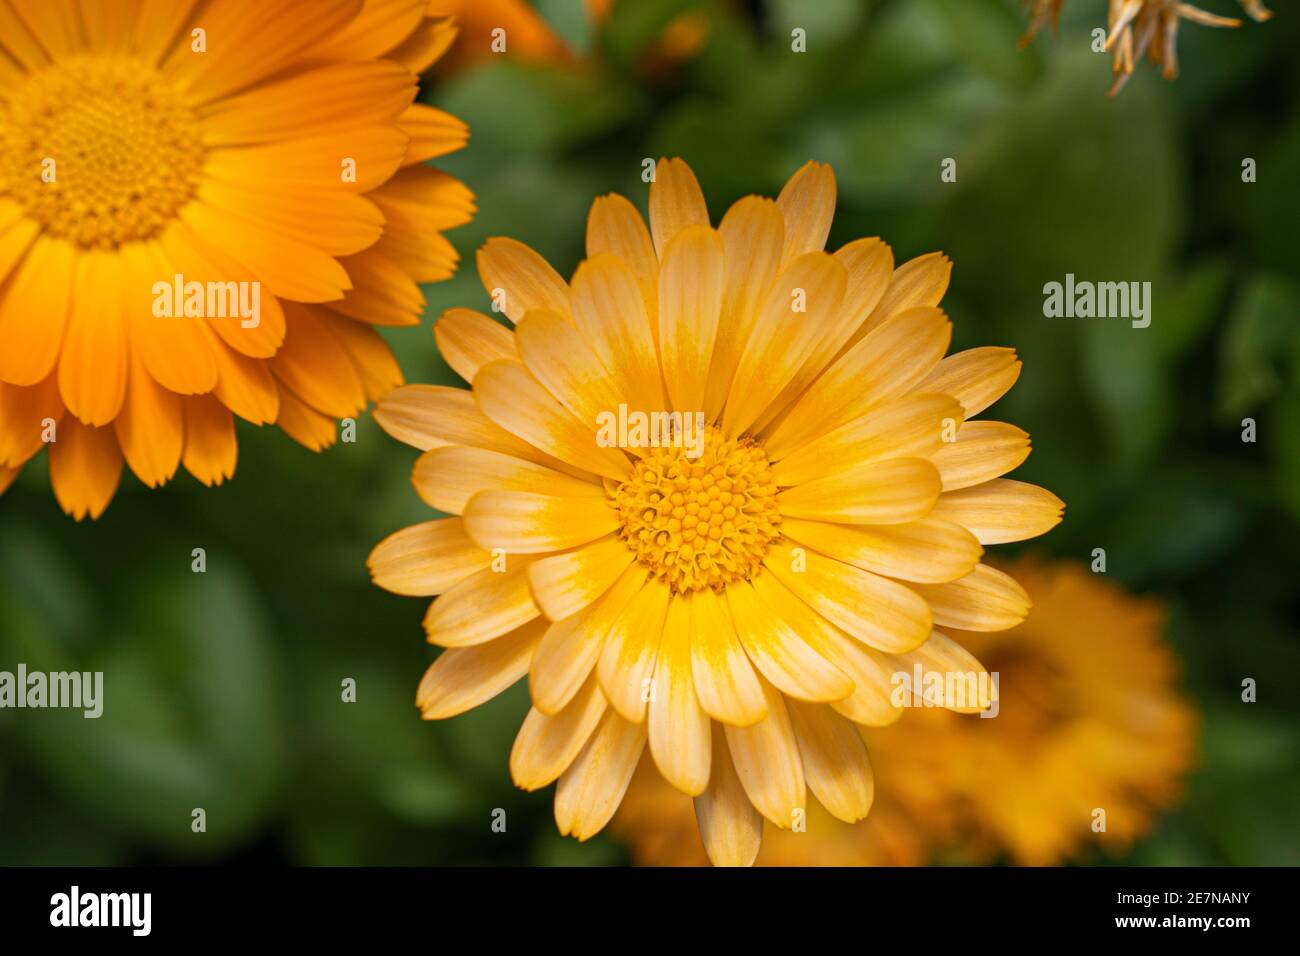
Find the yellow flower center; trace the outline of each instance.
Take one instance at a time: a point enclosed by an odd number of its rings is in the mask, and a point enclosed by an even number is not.
[[[156,235],[194,195],[206,154],[197,120],[185,100],[151,68],[128,58],[82,55],[30,74],[25,81],[0,99],[0,195],[12,197],[50,234],[88,246],[110,247]]]
[[[637,463],[633,476],[618,487],[613,499],[621,521],[620,534],[640,563],[677,593],[696,591],[707,587],[720,591],[733,581],[748,579],[756,573],[770,544],[780,536],[775,484],[764,449],[750,438],[726,439],[719,428],[711,426],[705,431],[702,452],[695,458],[686,457],[691,448],[653,448]]]

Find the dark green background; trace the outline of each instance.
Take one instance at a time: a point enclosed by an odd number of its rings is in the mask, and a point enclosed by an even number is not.
[[[582,255],[585,216],[593,196],[619,190],[644,207],[643,158],[680,154],[698,173],[715,219],[747,192],[771,194],[810,157],[834,164],[841,198],[830,245],[880,234],[900,260],[940,248],[956,261],[945,306],[956,323],[954,347],[1013,345],[1025,362],[1020,382],[996,413],[1032,432],[1035,452],[1016,475],[1049,487],[1069,504],[1065,523],[1033,547],[1080,560],[1104,546],[1112,579],[1166,599],[1187,689],[1205,714],[1199,764],[1185,801],[1125,863],[1300,864],[1300,728],[1297,711],[1300,550],[1300,59],[1300,11],[1282,2],[1272,23],[1223,32],[1185,24],[1180,38],[1184,77],[1169,85],[1146,63],[1117,101],[1108,100],[1109,59],[1088,50],[1103,0],[1070,0],[1060,39],[1015,49],[1025,18],[1013,0],[775,0],[752,7],[685,0],[620,2],[606,30],[593,37],[576,0],[540,4],[571,44],[598,57],[587,69],[557,71],[498,60],[430,87],[427,98],[471,123],[471,147],[440,162],[477,192],[479,218],[450,236],[467,260],[457,279],[428,289],[430,321],[452,304],[487,308],[472,252],[492,234],[529,242],[568,276]],[[355,442],[313,456],[277,431],[241,426],[237,478],[214,491],[185,476],[152,493],[129,476],[103,519],[76,525],[56,508],[41,459],[0,500],[0,668],[105,670],[107,711],[97,722],[59,711],[0,711],[0,864],[258,861],[322,864],[435,863],[614,863],[627,855],[608,835],[581,846],[554,833],[550,792],[527,795],[511,787],[505,761],[527,701],[523,684],[469,716],[424,724],[412,705],[417,680],[434,655],[419,626],[426,602],[389,595],[369,585],[363,560],[384,534],[430,516],[408,483],[415,454],[363,419]],[[1069,272],[1082,279],[1152,281],[1154,322],[1141,332],[1120,321],[1043,318],[1041,286]],[[711,16],[710,41],[693,61],[648,71],[644,55],[665,22],[692,7]],[[389,335],[410,381],[454,382],[425,326]],[[808,53],[790,53],[790,29],[807,30]],[[1259,681],[1259,703],[1239,701],[1244,677]],[[191,808],[207,809],[208,832],[191,833]],[[207,549],[208,573],[190,573],[194,547]],[[358,702],[340,702],[340,681],[356,678]],[[958,182],[940,182],[940,162],[957,159]],[[1240,181],[1244,157],[1258,161],[1258,183]],[[1241,442],[1242,418],[1257,421],[1258,443]],[[490,830],[495,807],[508,811],[507,833]],[[1228,0],[1203,0],[1216,13],[1236,10]]]

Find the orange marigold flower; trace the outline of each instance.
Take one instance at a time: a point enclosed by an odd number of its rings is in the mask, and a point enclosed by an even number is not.
[[[401,371],[374,325],[417,325],[425,303],[418,284],[452,276],[458,256],[440,232],[468,221],[475,207],[468,189],[423,161],[463,147],[468,129],[458,119],[415,101],[418,75],[446,51],[456,33],[450,21],[428,16],[429,0],[177,0],[170,2],[44,0],[0,5],[0,491],[46,443],[53,491],[65,512],[97,518],[117,490],[123,462],[150,488],[166,483],[181,465],[206,485],[231,477],[236,466],[235,416],[256,424],[272,423],[316,451],[334,442],[336,419],[352,416],[402,381]]]

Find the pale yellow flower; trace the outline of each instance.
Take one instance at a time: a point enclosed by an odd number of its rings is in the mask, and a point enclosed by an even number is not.
[[[448,648],[427,672],[416,697],[425,718],[446,718],[476,706],[527,674],[533,704],[510,756],[514,781],[530,791],[558,781],[555,811],[560,830],[585,840],[612,817],[644,748],[668,782],[696,800],[704,843],[715,863],[751,863],[765,819],[790,828],[804,811],[809,788],[836,818],[856,822],[870,810],[874,779],[857,725],[886,725],[899,715],[889,700],[891,674],[914,668],[980,672],[980,664],[937,628],[1003,629],[1022,621],[1030,602],[1012,578],[980,563],[984,545],[1035,537],[1059,522],[1063,504],[1042,488],[1001,477],[1029,455],[1028,435],[1009,424],[970,420],[1011,388],[1021,367],[1010,348],[978,348],[944,358],[952,328],[939,306],[952,264],[936,253],[894,267],[891,248],[875,237],[824,252],[836,200],[831,168],[810,162],[793,176],[776,201],[753,196],[737,201],[715,229],[694,176],[681,160],[664,160],[649,190],[650,228],[626,198],[597,198],[587,225],[587,257],[568,283],[539,255],[513,239],[491,239],[478,254],[479,275],[516,329],[469,310],[453,308],[434,328],[443,356],[473,389],[412,385],[384,399],[375,418],[395,437],[426,451],[414,469],[415,487],[430,506],[453,515],[400,531],[377,546],[369,562],[377,584],[401,594],[437,595],[424,622],[430,641]],[[662,436],[669,446],[608,440],[607,418],[617,413],[698,413],[705,428]]]

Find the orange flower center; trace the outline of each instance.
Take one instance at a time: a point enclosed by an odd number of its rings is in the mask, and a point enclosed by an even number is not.
[[[765,451],[750,438],[726,439],[715,425],[706,430],[699,457],[687,457],[690,447],[653,448],[636,465],[634,475],[618,487],[613,500],[621,521],[620,535],[636,555],[639,563],[679,594],[709,587],[720,591],[733,581],[748,579],[756,573],[770,544],[780,536],[777,490]]]
[[[113,247],[156,235],[196,193],[205,154],[198,122],[186,101],[151,68],[128,58],[81,55],[33,73],[0,100],[0,195],[12,197],[49,233],[87,246]]]

